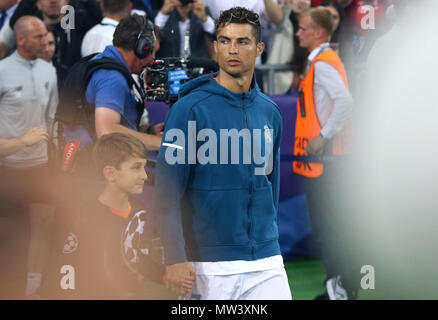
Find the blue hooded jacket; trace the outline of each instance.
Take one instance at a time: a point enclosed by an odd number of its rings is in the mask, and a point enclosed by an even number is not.
[[[281,254],[278,242],[277,215],[279,193],[279,149],[282,130],[282,118],[277,105],[259,90],[254,77],[250,91],[242,93],[234,93],[219,85],[211,75],[204,75],[188,82],[181,88],[178,101],[171,107],[165,122],[165,130],[157,162],[155,186],[157,218],[161,239],[164,247],[165,263],[170,264],[186,261],[206,262],[211,261],[254,260]]]

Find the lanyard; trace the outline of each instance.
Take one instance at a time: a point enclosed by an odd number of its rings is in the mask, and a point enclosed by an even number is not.
[[[328,49],[330,49],[330,44],[325,44],[321,46],[317,54],[316,54],[314,59],[311,59],[313,60],[309,63],[312,63],[314,60],[315,59],[324,51]]]
[[[111,26],[115,28],[118,27],[114,24],[108,23],[100,23],[100,25],[105,26]]]
[[[311,65],[316,58],[324,51],[331,48],[329,44],[323,44],[319,49],[319,50],[315,56],[312,60],[307,60],[306,69],[306,75],[308,71],[309,70]]]

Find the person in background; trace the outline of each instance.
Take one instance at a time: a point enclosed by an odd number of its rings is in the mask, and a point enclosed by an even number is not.
[[[297,35],[301,46],[309,51],[305,76],[300,84],[294,144],[294,155],[315,157],[329,155],[336,157],[336,161],[327,163],[311,161],[293,161],[293,172],[304,177],[304,183],[312,225],[313,234],[321,250],[323,261],[327,275],[326,284],[327,292],[322,296],[332,300],[353,298],[357,285],[350,276],[351,268],[345,260],[349,249],[345,237],[343,213],[339,208],[339,203],[345,200],[339,192],[341,176],[345,169],[345,161],[341,156],[350,153],[350,125],[354,103],[349,90],[347,76],[342,62],[338,56],[330,47],[329,42],[333,29],[333,20],[329,11],[321,6],[304,11],[300,16]]]
[[[294,52],[291,64],[295,67],[292,85],[293,91],[297,91],[301,78],[305,71],[306,62],[306,58],[309,53],[307,49],[300,46],[298,37],[296,33],[299,28],[298,22],[298,18],[301,13],[309,8],[311,4],[310,0],[292,0],[292,11],[290,15],[290,19],[292,23],[295,33],[293,38],[294,46]]]
[[[85,35],[81,47],[81,56],[84,57],[94,53],[99,53],[103,51],[107,45],[111,45],[114,33],[115,30],[120,20],[129,14],[132,8],[132,4],[130,0],[103,0],[100,4],[101,9],[104,14],[104,17],[101,22],[93,27]]]
[[[28,130],[38,126],[51,134],[58,101],[58,92],[55,68],[50,64],[37,57],[43,54],[47,40],[47,28],[41,20],[32,16],[22,16],[14,26],[14,32],[16,37],[17,49],[12,55],[0,61],[0,137],[5,138],[10,138],[22,135]],[[19,151],[2,159],[0,191],[1,201],[15,205],[27,205],[30,222],[30,241],[28,250],[27,265],[28,270],[25,295],[29,297],[34,296],[41,284],[43,271],[47,261],[51,246],[50,238],[54,216],[54,210],[51,181],[52,177],[48,161],[48,144],[42,139],[39,143],[23,148]]]
[[[158,150],[161,143],[161,136],[139,132],[139,124],[144,108],[144,102],[136,100],[135,92],[130,88],[124,76],[119,71],[101,69],[94,72],[89,81],[86,91],[86,100],[95,106],[95,128],[97,137],[110,133],[117,132],[130,134],[142,141],[149,150]],[[159,42],[155,36],[153,24],[142,15],[129,15],[122,19],[116,28],[113,39],[113,45],[107,46],[103,52],[94,58],[108,57],[123,65],[131,74],[138,74],[151,63],[155,57],[155,53],[159,48]],[[140,103],[142,107],[140,114]]]
[[[330,43],[338,43],[339,39],[339,32],[341,28],[341,24],[344,17],[344,13],[342,8],[339,4],[339,3],[333,0],[324,0],[321,4],[321,6],[325,7],[328,11],[329,10],[333,20],[333,28],[332,35],[330,41]]]
[[[202,0],[186,1],[188,0],[165,0],[161,9],[155,18],[155,25],[162,29],[163,38],[160,45],[160,49],[157,53],[157,57],[182,57],[185,55],[184,48],[186,31],[190,33],[189,51],[188,55],[192,57],[203,57],[201,58],[214,57],[212,43],[214,36],[214,22]]]
[[[46,36],[47,38],[47,42],[43,53],[38,57],[50,63],[52,63],[52,60],[56,49],[56,45],[54,33],[52,31],[48,30],[48,32]]]
[[[48,141],[48,135],[47,130],[42,128],[34,127],[25,132],[24,134],[18,137],[12,138],[0,138],[0,158],[13,154],[26,147],[29,147],[38,143],[42,141]]]
[[[82,40],[87,31],[102,20],[102,13],[96,0],[81,0],[78,6],[74,8],[72,19],[66,19],[64,23],[69,22],[72,28],[67,28],[61,24],[66,14],[72,14],[71,10],[62,13],[61,9],[70,3],[66,0],[22,0],[10,20],[10,26],[13,27],[16,20],[23,15],[30,15],[37,16],[49,26],[55,35],[56,49],[53,59],[53,64],[57,70],[58,86],[61,88],[70,67],[82,58],[80,53]],[[9,49],[13,47],[15,43],[14,36],[10,33],[0,39],[0,59],[4,57]],[[74,29],[71,20],[74,20]],[[6,47],[6,51],[2,50]]]
[[[18,5],[19,0],[0,0],[0,30],[2,29],[4,25],[8,23],[10,17],[11,17],[15,10]]]
[[[152,20],[154,19],[158,12],[161,8],[163,4],[164,0],[130,0],[133,4],[133,10],[137,11],[141,11],[145,12],[147,17]]]

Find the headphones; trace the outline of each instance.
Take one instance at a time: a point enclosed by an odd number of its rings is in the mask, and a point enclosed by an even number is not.
[[[138,35],[135,45],[134,52],[138,58],[143,59],[150,55],[153,52],[156,39],[153,22],[144,17],[144,23],[142,31]],[[146,35],[147,30],[152,33],[152,38],[150,35]]]

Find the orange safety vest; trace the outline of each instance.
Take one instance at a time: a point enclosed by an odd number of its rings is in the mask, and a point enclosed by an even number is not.
[[[297,101],[297,115],[295,131],[294,151],[294,155],[299,156],[307,156],[305,149],[308,141],[319,135],[321,130],[321,126],[318,119],[314,102],[313,92],[314,78],[314,64],[318,61],[323,61],[333,66],[340,74],[347,88],[348,84],[347,76],[342,62],[336,53],[332,49],[327,49],[317,56],[312,63],[305,78],[301,81],[299,89],[299,98]],[[293,161],[293,172],[300,175],[310,178],[316,178],[322,175],[324,168],[324,163],[301,161]],[[350,152],[350,143],[349,124],[346,124],[344,129],[333,137],[333,144],[332,151],[334,155],[344,154]]]

